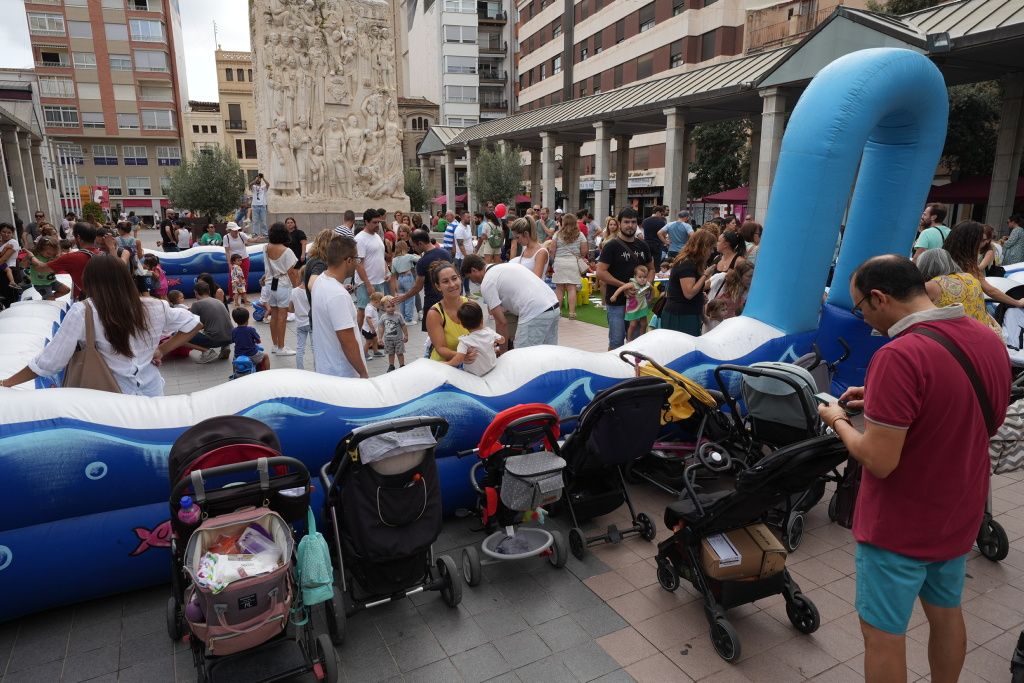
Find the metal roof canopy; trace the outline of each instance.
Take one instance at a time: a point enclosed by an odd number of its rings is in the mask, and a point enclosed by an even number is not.
[[[460,127],[435,126],[430,128],[424,138],[420,143],[417,149],[417,155],[430,155],[443,153],[452,140],[461,133],[464,129]]]

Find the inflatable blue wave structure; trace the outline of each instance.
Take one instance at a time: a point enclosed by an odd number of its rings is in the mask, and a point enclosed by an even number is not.
[[[197,276],[203,273],[210,273],[226,293],[229,279],[226,253],[224,247],[208,246],[197,246],[178,252],[166,252],[146,249],[146,253],[152,253],[159,257],[161,265],[167,276],[169,289],[178,289],[188,298],[194,297],[194,287]],[[259,281],[265,271],[263,262],[265,243],[247,246],[250,262],[250,267],[246,291],[259,293]]]
[[[483,378],[422,359],[398,371],[368,380],[339,379],[296,370],[272,370],[193,394],[150,399],[70,389],[0,391],[0,466],[9,484],[0,525],[0,585],[10,587],[0,605],[0,621],[61,604],[163,582],[168,579],[169,509],[168,453],[175,439],[192,424],[217,415],[246,415],[263,421],[278,432],[284,452],[316,470],[333,455],[336,443],[354,427],[389,418],[421,414],[443,416],[452,426],[436,451],[446,512],[471,502],[468,472],[472,458],[458,459],[454,453],[474,446],[497,411],[525,402],[548,403],[564,416],[579,413],[597,392],[634,372],[617,355],[546,346],[515,350],[501,357],[495,369]],[[846,285],[833,287],[824,306],[822,298],[834,246],[852,185],[859,202],[870,201],[871,214],[898,217],[880,229],[859,206],[852,206],[835,282],[844,284],[857,260],[889,251],[907,254],[942,144],[946,95],[941,75],[927,59],[912,51],[887,49],[861,51],[835,61],[815,78],[798,103],[785,136],[749,302],[744,315],[727,321],[700,338],[655,329],[627,346],[710,387],[714,368],[721,364],[796,359],[816,342],[826,358],[838,357],[840,336],[850,344],[854,355],[841,366],[832,391],[861,380],[872,353],[885,341],[850,313]],[[0,372],[14,372],[43,345],[62,315],[59,305],[25,304],[0,314],[0,336],[23,334],[19,354],[0,354]],[[202,248],[161,256],[169,273],[185,278],[216,269],[224,250]],[[898,189],[871,197],[865,188],[877,190],[898,177]],[[262,269],[254,253],[252,273]]]

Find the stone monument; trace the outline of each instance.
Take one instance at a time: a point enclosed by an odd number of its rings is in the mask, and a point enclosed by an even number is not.
[[[404,192],[403,128],[398,116],[395,53],[390,5],[386,0],[253,0],[250,4],[250,26],[255,68],[254,89],[258,131],[257,145],[261,169],[270,185],[268,207],[271,221],[287,215],[308,216],[307,227],[317,228],[315,215],[325,226],[348,208],[360,213],[367,208],[408,211],[410,202]]]

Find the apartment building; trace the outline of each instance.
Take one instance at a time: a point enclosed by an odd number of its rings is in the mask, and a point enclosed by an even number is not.
[[[187,87],[181,55],[181,27],[178,0],[37,0],[24,2],[46,131],[73,165],[77,186],[107,187],[112,212],[133,210],[145,217],[167,205],[165,170],[181,164],[181,114],[187,101]]]
[[[219,102],[206,102],[190,100],[183,116],[184,122],[182,139],[186,158],[191,161],[195,155],[209,151],[224,144],[223,122],[221,116]]]
[[[252,52],[216,50],[215,54],[220,110],[222,117],[223,143],[228,149],[233,151],[246,177],[246,183],[254,179],[259,171],[256,139],[257,135],[257,119],[255,111]]]

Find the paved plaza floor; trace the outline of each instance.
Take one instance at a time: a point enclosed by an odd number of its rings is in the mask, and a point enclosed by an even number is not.
[[[810,637],[791,627],[780,595],[729,611],[729,618],[742,639],[742,658],[736,665],[727,664],[713,651],[699,596],[685,585],[671,595],[657,585],[655,571],[656,542],[668,536],[660,520],[670,497],[649,487],[632,487],[637,509],[648,513],[661,529],[654,543],[632,537],[617,545],[593,547],[583,562],[570,557],[567,567],[558,571],[542,559],[485,566],[483,583],[475,588],[464,587],[462,604],[454,610],[445,606],[437,593],[429,593],[349,617],[346,642],[339,648],[342,680],[351,683],[383,681],[655,681],[861,681],[863,646],[854,605],[854,545],[850,532],[827,521],[825,499],[808,514],[805,540],[786,562],[792,576],[821,612],[821,628]],[[196,679],[188,647],[168,640],[164,619],[167,585],[53,610],[0,626],[0,675],[1,683],[63,681],[188,681]],[[993,509],[1012,541],[1008,558],[997,564],[971,553],[964,596],[969,652],[961,681],[1007,682],[1009,661],[1024,620],[1024,474],[993,476]],[[223,382],[231,371],[226,360],[203,365],[184,359],[167,362],[163,369],[169,394],[195,391]],[[909,681],[928,680],[927,647],[928,627],[919,608],[914,613],[907,642]],[[458,558],[461,547],[483,540],[470,519],[448,520],[434,550]],[[606,330],[580,322],[561,320],[560,343],[598,352],[606,347]],[[625,507],[586,526],[592,533],[629,518]],[[422,334],[415,323],[411,329],[409,349],[422,349]],[[369,363],[372,376],[386,371],[386,360]],[[294,358],[272,358],[274,367],[294,367]],[[550,519],[548,524],[567,532],[562,519]],[[288,344],[294,348],[294,325],[289,325]],[[269,347],[269,328],[257,325]]]

